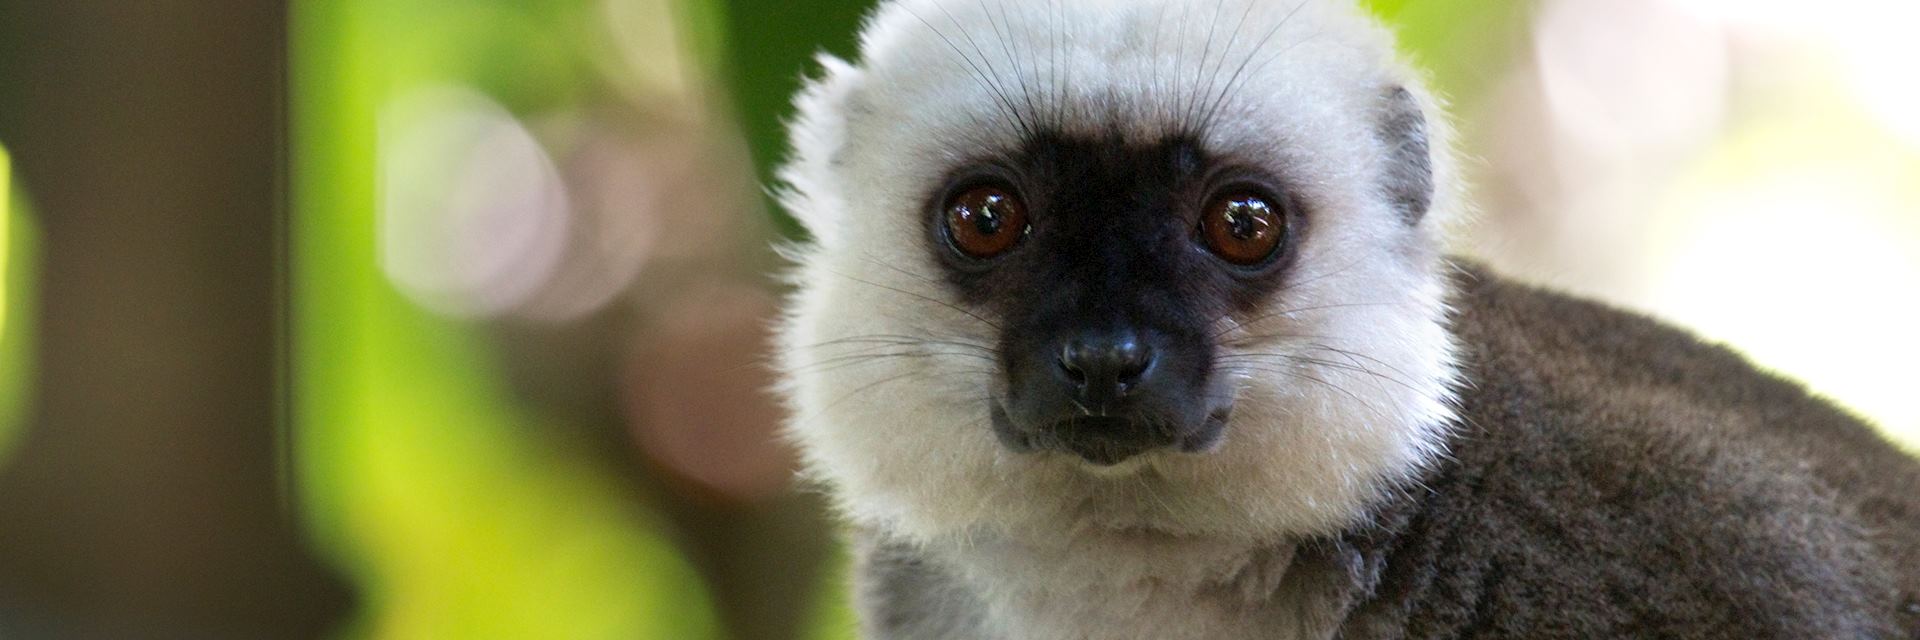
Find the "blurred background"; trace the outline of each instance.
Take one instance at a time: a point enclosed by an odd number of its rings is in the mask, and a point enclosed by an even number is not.
[[[770,244],[797,231],[763,196],[789,95],[820,49],[848,57],[865,0],[181,0],[0,3],[0,637],[848,639],[854,626],[841,593],[845,566],[818,498],[792,486],[793,457],[774,437],[780,410],[765,396],[764,331],[780,296]],[[1920,404],[1911,401],[1920,346],[1920,202],[1920,41],[1900,30],[1920,21],[1920,4],[1866,0],[1375,0],[1370,3],[1454,106],[1480,211],[1458,248],[1513,274],[1672,318],[1871,417],[1899,442],[1920,447]]]

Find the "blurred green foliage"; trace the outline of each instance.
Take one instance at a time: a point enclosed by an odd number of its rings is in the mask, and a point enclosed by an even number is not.
[[[1473,105],[1492,88],[1490,84],[1504,75],[1519,43],[1526,42],[1519,35],[1526,29],[1532,3],[1519,0],[1362,0],[1363,4],[1395,32],[1401,53],[1426,76],[1435,91],[1462,107]]]
[[[22,427],[32,381],[35,310],[33,305],[37,275],[36,232],[25,206],[25,196],[12,190],[10,158],[4,147],[0,147],[0,465],[4,462]]]
[[[356,584],[364,607],[347,636],[389,638],[713,638],[717,632],[710,605],[694,574],[619,482],[551,428],[558,419],[517,406],[503,385],[500,364],[477,327],[430,315],[392,289],[377,265],[377,112],[395,97],[422,87],[447,84],[478,88],[522,117],[577,103],[598,90],[582,35],[598,33],[589,2],[436,2],[425,0],[317,0],[296,3],[292,27],[293,195],[292,349],[296,466],[306,515],[323,550]]]

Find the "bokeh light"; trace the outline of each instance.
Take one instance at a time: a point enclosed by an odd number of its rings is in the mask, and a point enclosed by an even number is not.
[[[553,163],[539,142],[505,109],[478,92],[461,87],[431,86],[408,90],[382,109],[379,126],[379,165],[381,265],[392,280],[419,303],[440,312],[463,316],[492,316],[524,303],[549,281],[560,262],[572,223],[566,190]]]
[[[1908,145],[1920,144],[1920,86],[1903,80],[1912,74],[1911,63],[1920,57],[1920,40],[1911,37],[1910,26],[1920,19],[1920,4],[1877,0],[1836,0],[1815,6],[1789,0],[1671,0],[1675,4],[1729,26],[1760,47],[1774,69],[1787,75],[1834,74],[1846,80],[1846,86],[1827,88],[1849,93],[1881,126],[1903,138]]]
[[[1545,3],[1534,26],[1533,47],[1542,91],[1557,131],[1573,153],[1615,159],[1648,147],[1693,146],[1715,133],[1724,115],[1728,76],[1727,43],[1721,26],[1682,10],[1667,0],[1557,0]]]

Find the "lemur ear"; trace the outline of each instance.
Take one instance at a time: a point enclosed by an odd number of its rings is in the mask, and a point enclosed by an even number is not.
[[[1408,225],[1418,224],[1427,214],[1433,203],[1435,194],[1434,173],[1428,123],[1419,100],[1404,86],[1393,86],[1383,93],[1375,127],[1384,149],[1382,190]]]

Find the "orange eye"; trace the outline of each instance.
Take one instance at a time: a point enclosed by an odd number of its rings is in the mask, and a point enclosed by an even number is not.
[[[944,215],[950,243],[963,254],[978,259],[987,259],[996,257],[1012,249],[1027,232],[1029,225],[1024,207],[1020,200],[1008,190],[993,186],[983,186],[970,189],[955,196],[947,202]]]
[[[1286,233],[1286,219],[1283,211],[1258,195],[1247,192],[1234,192],[1217,198],[1206,207],[1200,222],[1201,234],[1209,250],[1227,262],[1241,266],[1257,265],[1270,259],[1279,248]]]

